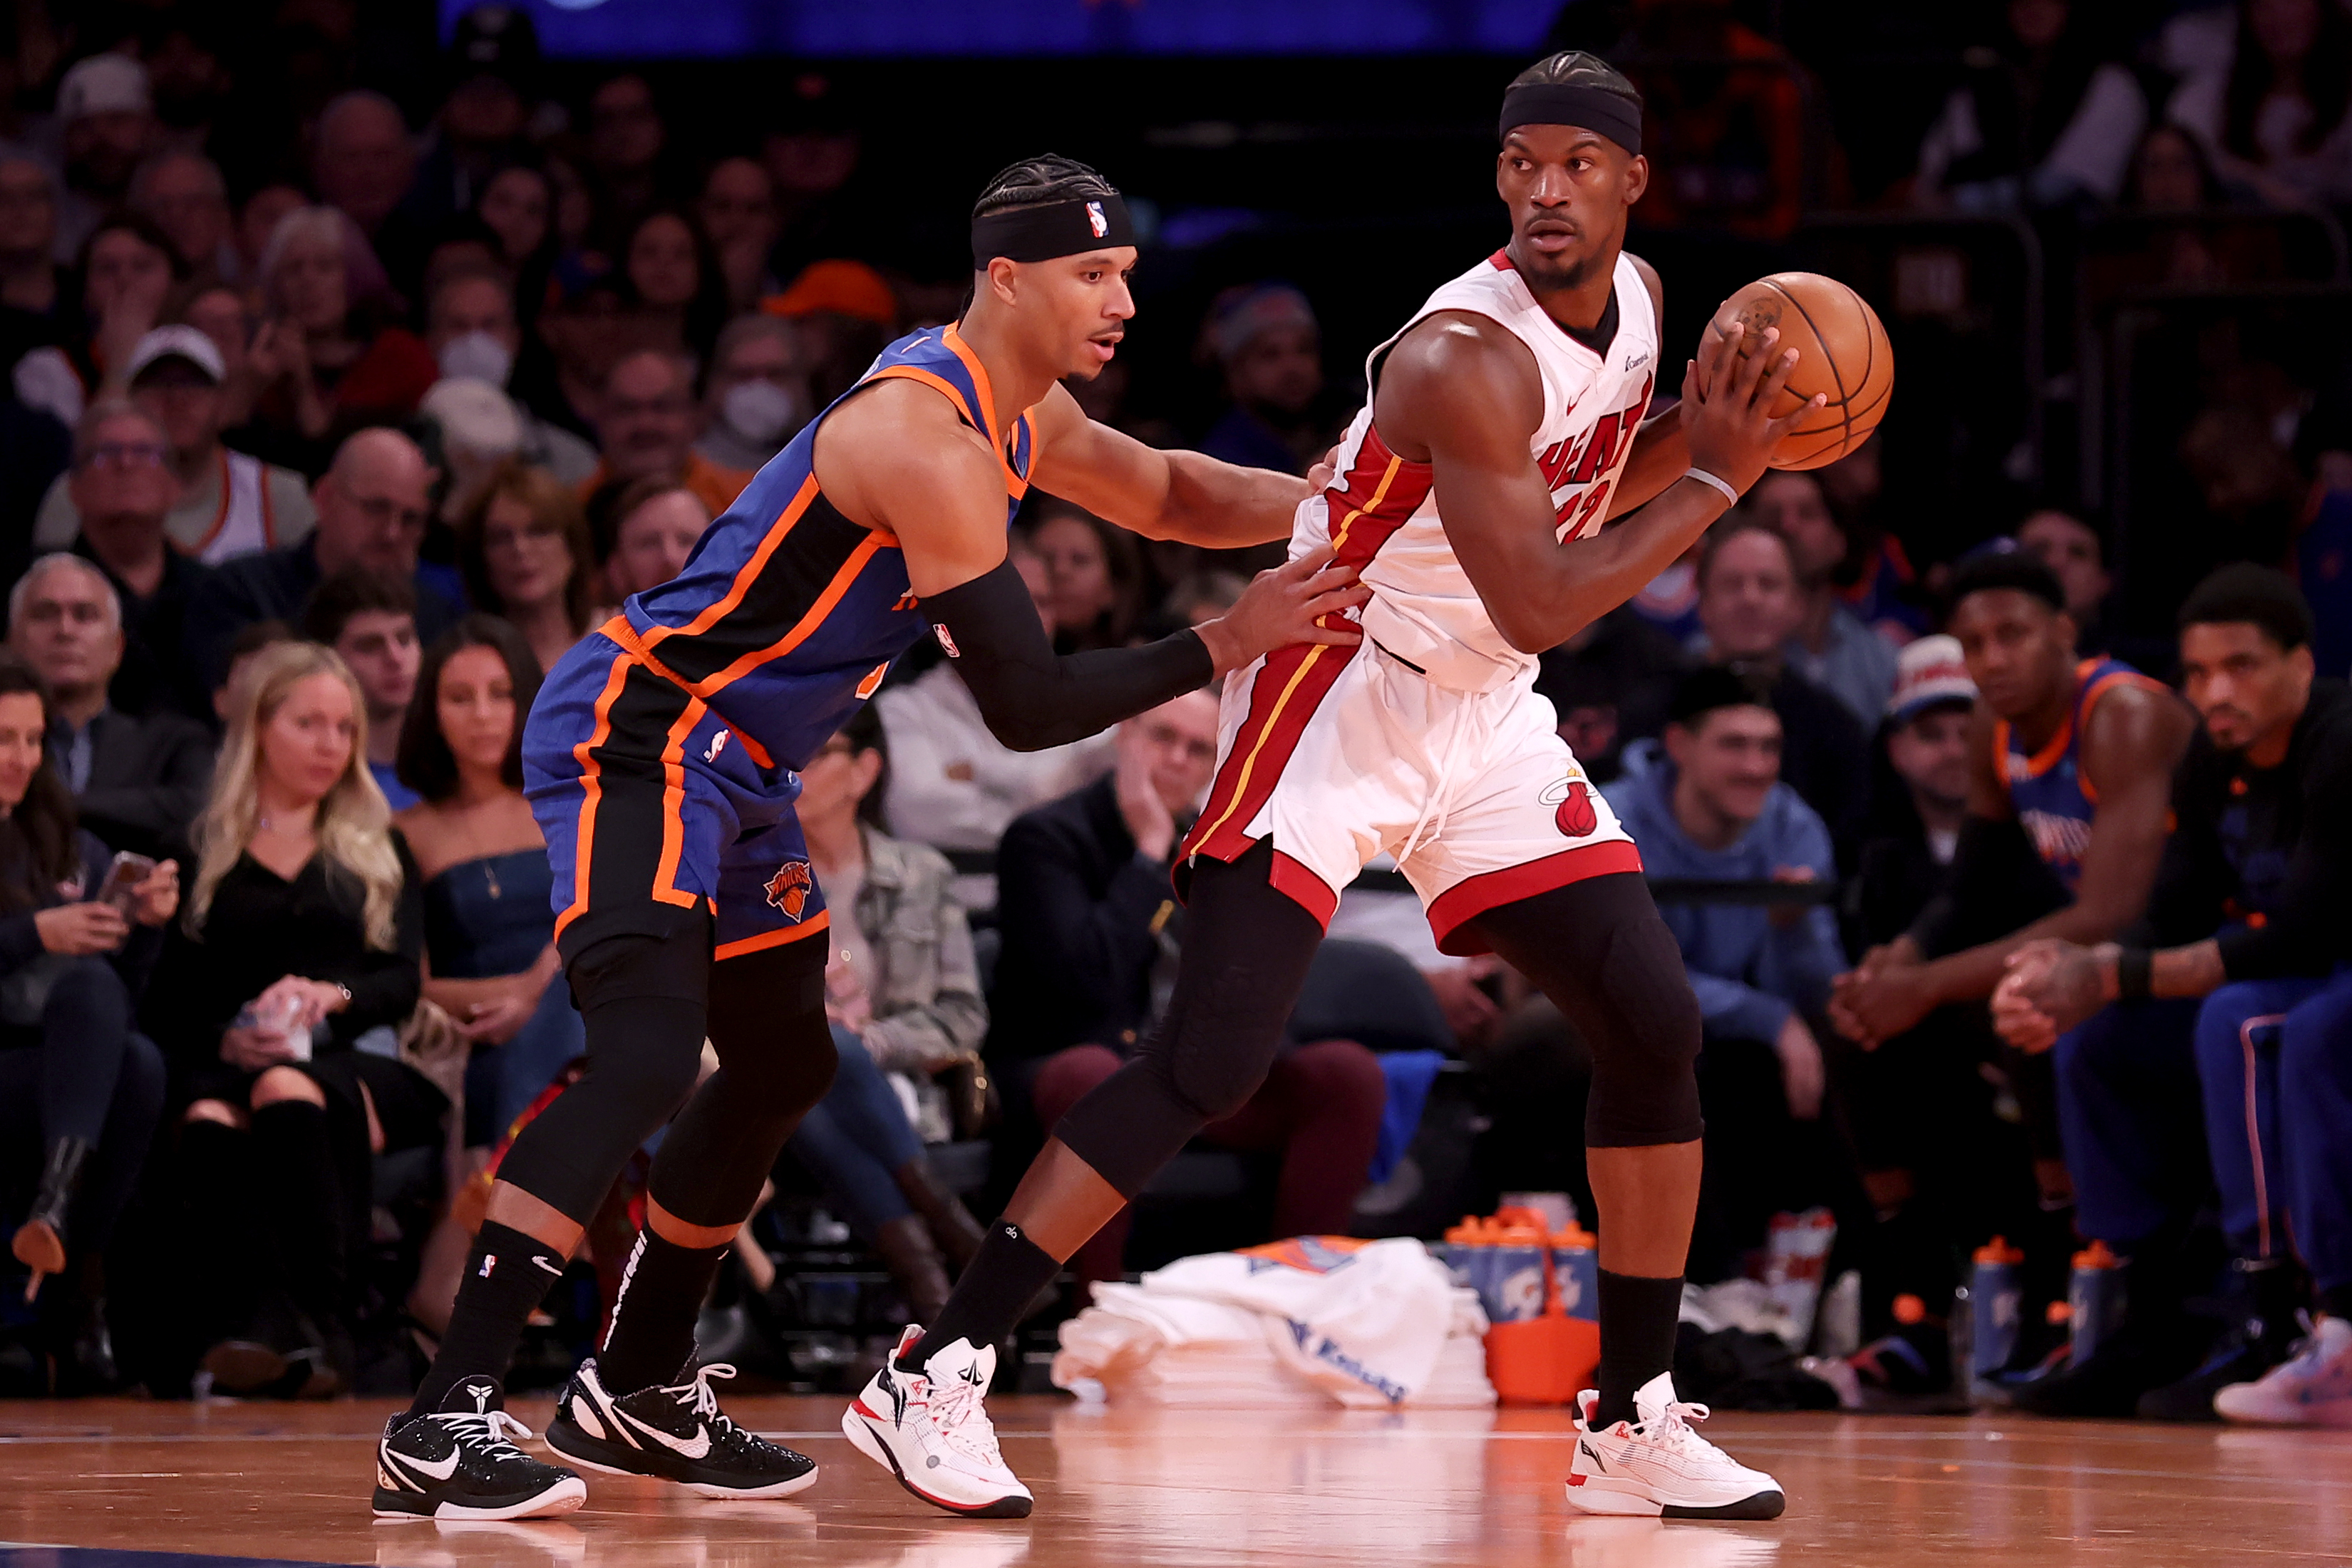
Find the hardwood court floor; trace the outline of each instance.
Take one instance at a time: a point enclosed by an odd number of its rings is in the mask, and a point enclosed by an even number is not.
[[[1055,1399],[1003,1399],[995,1409],[1008,1459],[1038,1493],[1038,1512],[1024,1521],[956,1521],[908,1497],[838,1436],[838,1399],[747,1398],[729,1402],[740,1419],[801,1447],[824,1467],[818,1485],[792,1501],[712,1503],[660,1485],[592,1476],[589,1505],[559,1522],[469,1526],[373,1522],[365,1505],[383,1403],[309,1407],[102,1402],[0,1405],[0,1542],[226,1554],[410,1568],[1026,1568],[1129,1565],[1543,1564],[1579,1568],[1909,1567],[1965,1552],[1990,1565],[2352,1563],[2352,1433],[2284,1433],[2115,1424],[1769,1415],[1719,1416],[1707,1428],[1743,1459],[1778,1473],[1792,1500],[1776,1524],[1696,1525],[1575,1516],[1561,1499],[1570,1446],[1561,1415],[1542,1411],[1303,1415],[1086,1409]],[[547,1400],[523,1400],[517,1412],[536,1429],[551,1412]]]

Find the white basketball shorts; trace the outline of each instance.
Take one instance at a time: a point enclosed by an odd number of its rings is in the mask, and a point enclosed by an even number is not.
[[[1222,698],[1220,763],[1203,811],[1185,838],[1179,866],[1199,854],[1232,862],[1263,838],[1274,848],[1273,883],[1328,924],[1341,891],[1378,853],[1391,852],[1421,898],[1440,950],[1459,956],[1488,951],[1466,924],[1482,912],[1591,876],[1642,870],[1634,843],[1556,731],[1553,710],[1524,677],[1495,691],[1467,692],[1441,688],[1368,639],[1354,649],[1301,645],[1279,650],[1228,678]]]

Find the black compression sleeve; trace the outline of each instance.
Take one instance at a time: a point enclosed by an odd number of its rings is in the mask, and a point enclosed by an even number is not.
[[[1014,751],[1035,751],[1087,738],[1110,725],[1204,686],[1214,675],[1213,661],[1199,635],[1189,629],[1141,647],[1098,650],[1058,657],[1053,650],[1020,574],[1008,560],[983,575],[921,600],[921,606],[972,695],[992,735]]]

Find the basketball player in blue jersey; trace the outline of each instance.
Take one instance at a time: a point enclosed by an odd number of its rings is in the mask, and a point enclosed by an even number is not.
[[[1962,563],[1952,579],[1948,625],[1980,694],[1970,730],[1972,776],[1969,817],[1961,831],[1949,894],[1932,904],[1908,935],[1870,952],[1835,987],[1831,1012],[1842,1033],[1870,1047],[1911,1029],[1938,1005],[1989,999],[2002,977],[2009,953],[2041,938],[2091,944],[2108,940],[2141,913],[2154,881],[2165,837],[2171,773],[2195,727],[2191,714],[2163,685],[2113,659],[2077,660],[2074,626],[2057,578],[2035,558],[2014,552],[1980,555]],[[2067,898],[2062,907],[1993,940],[1958,947],[1956,933],[2002,930],[2001,915],[2033,881],[2037,860]]]
[[[959,668],[992,732],[1016,749],[1038,749],[1088,736],[1294,642],[1353,646],[1354,574],[1310,555],[1261,576],[1225,616],[1145,647],[1055,657],[1006,549],[1007,524],[1033,482],[1143,535],[1223,548],[1284,538],[1307,481],[1146,447],[1087,420],[1060,382],[1108,364],[1131,313],[1132,230],[1118,192],[1085,165],[1049,156],[1013,165],[991,183],[973,212],[974,300],[960,323],[904,337],[756,476],[671,582],[636,595],[551,671],[524,732],[524,779],[556,869],[557,943],[587,1030],[588,1071],[521,1132],[503,1162],[433,1367],[379,1444],[378,1514],[506,1520],[570,1510],[585,1499],[581,1478],[517,1449],[499,1383],[520,1333],[633,1151],[667,1121],[648,1182],[647,1208],[603,1344],[563,1392],[547,1442],[586,1469],[667,1479],[708,1497],[784,1497],[814,1480],[811,1460],[745,1432],[721,1412],[709,1384],[723,1366],[685,1377],[698,1307],[790,1131],[827,1089],[836,1061],[824,1005],[828,912],[793,809],[803,768],[928,627]],[[706,1036],[721,1066],[696,1089]]]

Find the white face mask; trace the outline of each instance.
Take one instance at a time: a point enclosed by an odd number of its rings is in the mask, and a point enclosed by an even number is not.
[[[755,379],[737,384],[721,396],[720,416],[736,434],[751,444],[762,446],[779,443],[786,432],[801,422],[798,397],[772,381]]]
[[[447,378],[478,380],[502,388],[512,368],[513,355],[504,343],[488,331],[477,330],[461,334],[445,343],[436,356],[442,374]]]

